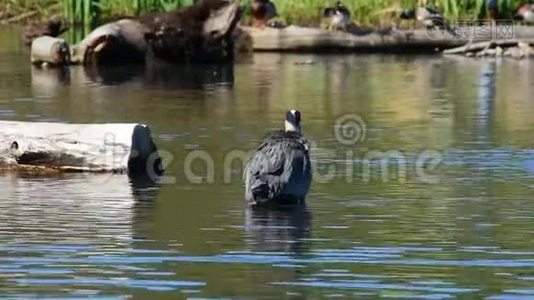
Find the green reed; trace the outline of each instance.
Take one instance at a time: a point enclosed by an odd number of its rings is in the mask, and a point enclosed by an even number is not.
[[[8,10],[13,11],[10,15],[31,10],[38,10],[40,15],[49,15],[47,8],[60,2],[64,16],[70,23],[85,24],[95,24],[104,19],[120,16],[132,16],[155,11],[168,11],[193,4],[194,0],[0,0],[0,12]],[[402,9],[426,4],[434,7],[443,12],[448,19],[479,19],[485,16],[485,0],[358,0],[346,0],[342,2],[351,10],[354,21],[359,24],[370,25],[384,25],[398,18],[398,12]],[[337,0],[272,0],[277,6],[280,18],[291,24],[317,24],[320,20],[323,8],[334,4]],[[502,18],[510,18],[524,0],[498,0]],[[252,0],[239,0],[246,8]]]
[[[486,0],[421,0],[417,1],[411,0],[346,0],[342,2],[351,10],[353,19],[357,24],[377,25],[393,21],[398,17],[398,13],[403,9],[425,4],[433,7],[439,10],[449,19],[480,19],[485,17],[486,13]],[[290,23],[303,24],[318,23],[324,7],[334,5],[337,0],[271,0],[276,4],[281,18]],[[510,18],[523,1],[521,0],[499,0],[499,6],[502,18]],[[241,3],[249,3],[251,0],[242,0]]]
[[[195,0],[62,0],[64,15],[69,22],[75,24],[96,24],[103,18],[108,18],[120,16],[133,16],[155,11],[169,11],[177,9],[184,6],[192,5]]]

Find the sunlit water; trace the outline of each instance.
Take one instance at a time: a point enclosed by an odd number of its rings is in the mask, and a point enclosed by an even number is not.
[[[230,66],[123,68],[92,70],[74,67],[69,70],[40,70],[30,67],[27,54],[17,45],[14,32],[3,32],[0,54],[0,120],[88,122],[142,122],[150,125],[157,145],[171,161],[162,184],[153,185],[118,175],[69,175],[29,177],[10,173],[0,174],[0,293],[11,298],[79,297],[164,299],[171,298],[368,298],[443,299],[452,298],[529,299],[534,298],[534,155],[532,139],[534,135],[534,64],[530,61],[497,61],[419,56],[326,56],[259,54]],[[281,211],[250,211],[245,209],[239,159],[228,165],[229,157],[251,150],[268,130],[281,127],[285,110],[291,107],[302,111],[304,132],[311,142],[316,174],[306,207]],[[350,135],[350,123],[339,124],[349,118],[357,121],[356,135]],[[379,159],[387,155],[396,158],[385,162],[390,168],[385,175]],[[213,178],[200,157],[213,159]]]

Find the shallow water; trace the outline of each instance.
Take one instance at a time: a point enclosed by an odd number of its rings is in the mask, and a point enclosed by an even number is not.
[[[117,175],[94,175],[72,174],[49,177],[30,177],[9,173],[0,175],[0,293],[11,298],[81,297],[162,299],[171,298],[367,298],[444,299],[451,298],[530,299],[534,296],[534,203],[531,198],[534,190],[533,112],[534,64],[530,61],[495,61],[423,56],[327,56],[259,54],[230,66],[123,68],[92,70],[74,67],[69,70],[40,70],[30,67],[27,54],[15,42],[16,32],[3,31],[0,36],[0,119],[25,121],[98,122],[142,122],[150,125],[157,144],[169,161],[166,176],[159,186]],[[250,211],[245,209],[238,160],[230,164],[232,155],[240,156],[253,148],[267,131],[281,126],[285,110],[292,107],[302,110],[304,133],[312,142],[316,174],[306,208],[280,211]],[[200,157],[213,159],[213,178]]]

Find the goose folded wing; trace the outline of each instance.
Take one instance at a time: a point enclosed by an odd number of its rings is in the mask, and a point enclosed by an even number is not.
[[[279,145],[267,143],[258,148],[258,150],[253,157],[249,165],[249,172],[254,178],[258,188],[263,189],[267,188],[270,197],[274,197],[280,193],[285,187],[289,179],[291,171],[289,166],[287,164],[287,152]]]

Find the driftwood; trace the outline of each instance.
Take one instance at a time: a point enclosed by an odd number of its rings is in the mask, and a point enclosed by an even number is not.
[[[534,39],[511,39],[507,40],[498,40],[474,43],[452,49],[448,49],[443,52],[445,54],[459,54],[467,52],[474,52],[490,48],[498,47],[507,47],[516,46],[520,43],[530,44],[534,44]]]
[[[266,28],[262,29],[248,27],[242,28],[249,33],[253,39],[253,47],[255,51],[317,51],[334,49],[355,51],[360,50],[387,50],[404,47],[433,49],[437,47],[451,47],[463,45],[462,41],[453,39],[445,32],[431,39],[424,30],[404,31],[399,30],[381,31],[383,32],[370,31],[359,33],[352,33],[340,31],[330,31],[320,28],[315,28],[292,26],[281,29]]]
[[[357,31],[347,32],[337,31],[333,32],[323,29],[294,26],[290,26],[283,29],[243,27],[253,38],[253,50],[258,51],[305,51],[309,52],[330,50],[359,51],[390,51],[394,52],[417,51],[424,51],[437,49],[447,49],[462,46],[470,42],[489,41],[496,33],[494,32],[487,37],[482,35],[469,37],[470,39],[458,36],[454,36],[444,31],[429,31],[422,29],[409,30]],[[515,38],[526,39],[530,38],[534,39],[534,27],[514,26],[511,32]]]
[[[66,65],[70,63],[70,52],[69,45],[63,39],[46,36],[43,36],[33,40],[31,47],[31,63],[39,65],[43,64],[62,65]]]
[[[128,172],[132,174],[157,174],[161,172],[160,160],[158,156],[157,149],[151,138],[150,131],[147,126],[138,124],[73,124],[16,122],[0,121],[0,169],[47,170],[66,172]]]
[[[114,22],[108,23],[98,27],[94,30],[78,44],[73,47],[72,63],[97,64],[103,64],[138,63],[144,61],[148,48],[145,37],[148,32],[148,28],[136,20],[130,19],[124,19]]]
[[[218,62],[229,61],[233,59],[233,44],[232,33],[241,16],[241,7],[235,1],[217,0],[200,0],[196,4],[172,12],[148,14],[139,18],[140,22],[149,28],[147,39],[154,56],[170,62]]]
[[[534,39],[510,39],[508,40],[498,40],[469,44],[464,46],[446,50],[443,53],[447,55],[458,55],[458,54],[472,57],[474,56],[478,57],[489,56],[507,56],[517,58],[524,58],[534,56],[534,50],[531,45],[534,45]]]
[[[72,62],[97,65],[106,64],[143,63],[154,56],[163,60],[175,62],[220,62],[233,58],[233,46],[231,34],[240,18],[240,6],[230,1],[216,0],[203,0],[194,5],[171,12],[152,13],[133,19],[123,19],[100,26],[93,31],[77,45],[73,47]]]

